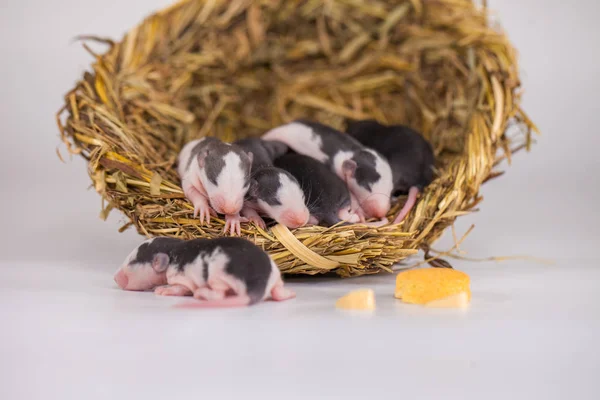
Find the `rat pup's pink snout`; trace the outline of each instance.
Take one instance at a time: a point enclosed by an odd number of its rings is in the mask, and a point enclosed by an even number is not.
[[[240,207],[235,206],[237,205],[230,204],[226,204],[222,207],[223,213],[223,214],[232,215],[237,213],[240,211]]]
[[[390,203],[388,199],[381,197],[376,197],[364,201],[361,205],[363,209],[368,216],[368,217],[381,218],[385,217],[390,208]]]
[[[290,228],[298,228],[306,225],[310,216],[309,212],[301,212],[285,211],[282,216],[283,224]]]
[[[117,284],[121,289],[125,289],[127,287],[128,283],[128,278],[126,274],[123,270],[120,270],[115,274],[114,279]]]
[[[226,200],[225,196],[217,195],[213,197],[213,205],[216,211],[221,214],[232,215],[239,213],[243,204],[243,199],[240,205],[238,201],[228,199]]]

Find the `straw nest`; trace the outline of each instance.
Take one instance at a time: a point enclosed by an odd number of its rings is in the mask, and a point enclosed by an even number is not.
[[[421,195],[416,207],[401,225],[373,228],[359,225],[327,228],[311,226],[290,231],[280,225],[264,231],[252,225],[243,225],[243,235],[268,251],[285,273],[312,274],[334,271],[343,277],[389,270],[393,264],[429,246],[459,216],[472,212],[480,200],[479,185],[499,174],[493,167],[518,147],[530,144],[533,125],[520,108],[518,67],[515,52],[505,35],[490,23],[487,10],[467,0],[197,0],[186,0],[148,17],[118,42],[94,37],[110,46],[101,56],[86,47],[96,58],[91,68],[68,94],[57,118],[63,141],[70,153],[85,157],[95,189],[103,198],[102,218],[114,207],[126,214],[129,224],[146,236],[209,237],[221,236],[224,221],[214,218],[209,228],[193,217],[193,206],[184,198],[174,166],[179,149],[189,140],[211,134],[226,141],[258,135],[275,126],[299,117],[315,119],[343,130],[347,119],[374,118],[385,123],[403,123],[418,129],[433,145],[437,158],[437,178]],[[511,139],[505,134],[509,124],[521,127]],[[401,198],[389,214],[395,213],[405,200]]]

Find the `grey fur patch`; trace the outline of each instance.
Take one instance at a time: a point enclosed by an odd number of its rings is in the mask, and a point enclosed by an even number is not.
[[[256,181],[256,186],[253,191],[254,195],[253,201],[259,199],[272,206],[282,205],[277,196],[277,193],[281,186],[280,179],[280,174],[287,174],[291,180],[296,180],[293,176],[285,171],[275,167],[265,167],[253,172],[252,179]]]
[[[129,265],[144,264],[151,263],[155,255],[161,253],[170,254],[171,250],[181,242],[181,240],[173,238],[165,237],[157,237],[150,242],[141,244],[138,248],[137,254],[134,259],[129,262]]]
[[[268,167],[273,165],[273,160],[280,155],[287,152],[288,148],[286,145],[280,142],[275,142],[265,141],[258,138],[246,138],[235,141],[234,144],[238,146],[247,152],[251,152],[253,156],[252,170],[255,171],[264,167]]]
[[[356,162],[357,166],[354,177],[359,185],[370,191],[373,184],[379,180],[381,176],[376,169],[376,157],[369,151],[362,150],[356,153],[351,159]]]
[[[217,185],[217,179],[223,169],[225,165],[225,160],[224,162],[223,156],[219,157],[210,157],[213,155],[209,153],[206,158],[205,166],[205,170],[207,178],[215,185]]]
[[[213,137],[207,137],[192,149],[190,157],[187,167],[188,169],[192,160],[196,160],[203,153],[205,153],[205,159],[204,168],[208,179],[215,185],[217,185],[217,180],[225,165],[224,157],[229,153],[233,152],[239,155],[241,161],[240,167],[247,183],[250,177],[250,170],[251,166],[249,157],[245,151],[239,146],[225,143],[218,139]]]
[[[330,225],[339,222],[339,218],[337,214],[339,210],[350,205],[351,200],[349,192],[344,182],[325,165],[316,160],[304,155],[296,154],[288,154],[279,158],[274,162],[277,166],[284,169],[293,175],[297,180],[304,193],[306,204],[311,213],[323,224]]]
[[[330,167],[334,156],[340,151],[351,151],[355,152],[360,150],[364,147],[357,140],[352,137],[329,126],[317,122],[302,119],[294,121],[303,124],[311,128],[313,132],[314,137],[320,137],[321,141],[321,150],[329,156],[328,164]]]
[[[262,141],[265,147],[269,153],[272,161],[279,157],[283,155],[289,151],[289,148],[285,143],[277,141]]]

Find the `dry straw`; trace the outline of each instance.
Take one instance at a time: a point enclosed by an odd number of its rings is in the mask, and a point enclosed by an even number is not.
[[[270,128],[298,117],[310,117],[343,130],[346,118],[375,118],[386,123],[405,123],[419,130],[433,143],[438,160],[438,178],[424,191],[415,209],[401,225],[375,228],[365,226],[307,227],[290,231],[280,226],[265,231],[247,224],[242,234],[269,252],[284,272],[310,274],[334,271],[344,277],[388,270],[395,262],[426,248],[459,216],[470,213],[481,200],[479,185],[499,174],[492,170],[502,158],[510,159],[511,147],[529,146],[534,126],[520,108],[518,68],[515,51],[503,33],[489,23],[487,10],[466,0],[421,0],[399,1],[369,0],[187,0],[148,17],[117,43],[92,37],[110,45],[104,55],[93,54],[96,63],[65,97],[65,104],[56,117],[68,152],[85,157],[95,189],[105,198],[104,218],[113,207],[122,210],[139,233],[150,236],[213,237],[221,235],[223,221],[216,218],[208,228],[192,217],[193,207],[184,199],[174,167],[177,153],[185,142],[207,134],[230,141],[240,137],[260,135]],[[510,123],[521,128],[512,140],[505,133]]]

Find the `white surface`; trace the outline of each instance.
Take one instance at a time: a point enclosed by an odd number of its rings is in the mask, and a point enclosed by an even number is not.
[[[526,110],[544,133],[530,155],[519,154],[505,176],[485,186],[481,212],[458,220],[457,231],[460,236],[473,222],[477,227],[462,246],[472,256],[527,254],[556,260],[554,267],[523,262],[477,264],[453,262],[472,276],[473,304],[468,313],[424,309],[402,305],[391,298],[393,277],[385,276],[344,280],[308,280],[292,284],[300,296],[294,302],[262,305],[243,310],[189,312],[168,308],[174,300],[154,298],[152,294],[127,293],[116,290],[110,276],[140,238],[132,231],[116,233],[122,219],[116,212],[105,224],[98,220],[100,201],[96,193],[84,190],[90,183],[81,159],[61,165],[53,152],[59,143],[53,115],[61,105],[61,98],[93,60],[71,39],[82,32],[117,38],[152,9],[168,4],[169,0],[40,1],[3,1],[0,16],[0,55],[2,143],[0,147],[0,169],[2,224],[0,241],[0,399],[38,399],[215,398],[386,398],[529,399],[600,398],[599,310],[600,266],[597,249],[600,236],[600,215],[597,211],[600,134],[598,54],[600,4],[594,0],[566,1],[520,0],[490,1],[520,53]],[[352,287],[374,286],[379,307],[375,316],[364,318],[334,311],[333,301]],[[436,247],[447,248],[451,241],[447,236]]]
[[[394,281],[390,275],[349,280],[306,280],[292,284],[299,298],[285,303],[265,303],[251,308],[231,310],[172,310],[170,306],[183,300],[117,290],[111,282],[112,269],[72,266],[20,265],[4,274],[0,286],[0,321],[10,321],[0,335],[0,351],[6,366],[0,391],[0,399],[72,399],[181,398],[192,395],[198,398],[298,398],[567,399],[597,399],[600,351],[597,344],[599,328],[600,302],[596,299],[600,270],[596,264],[562,265],[554,267],[512,264],[503,267],[465,266],[472,277],[473,301],[469,310],[441,310],[403,304],[392,297]],[[334,310],[335,299],[349,290],[365,286],[376,288],[378,308],[373,315]]]

